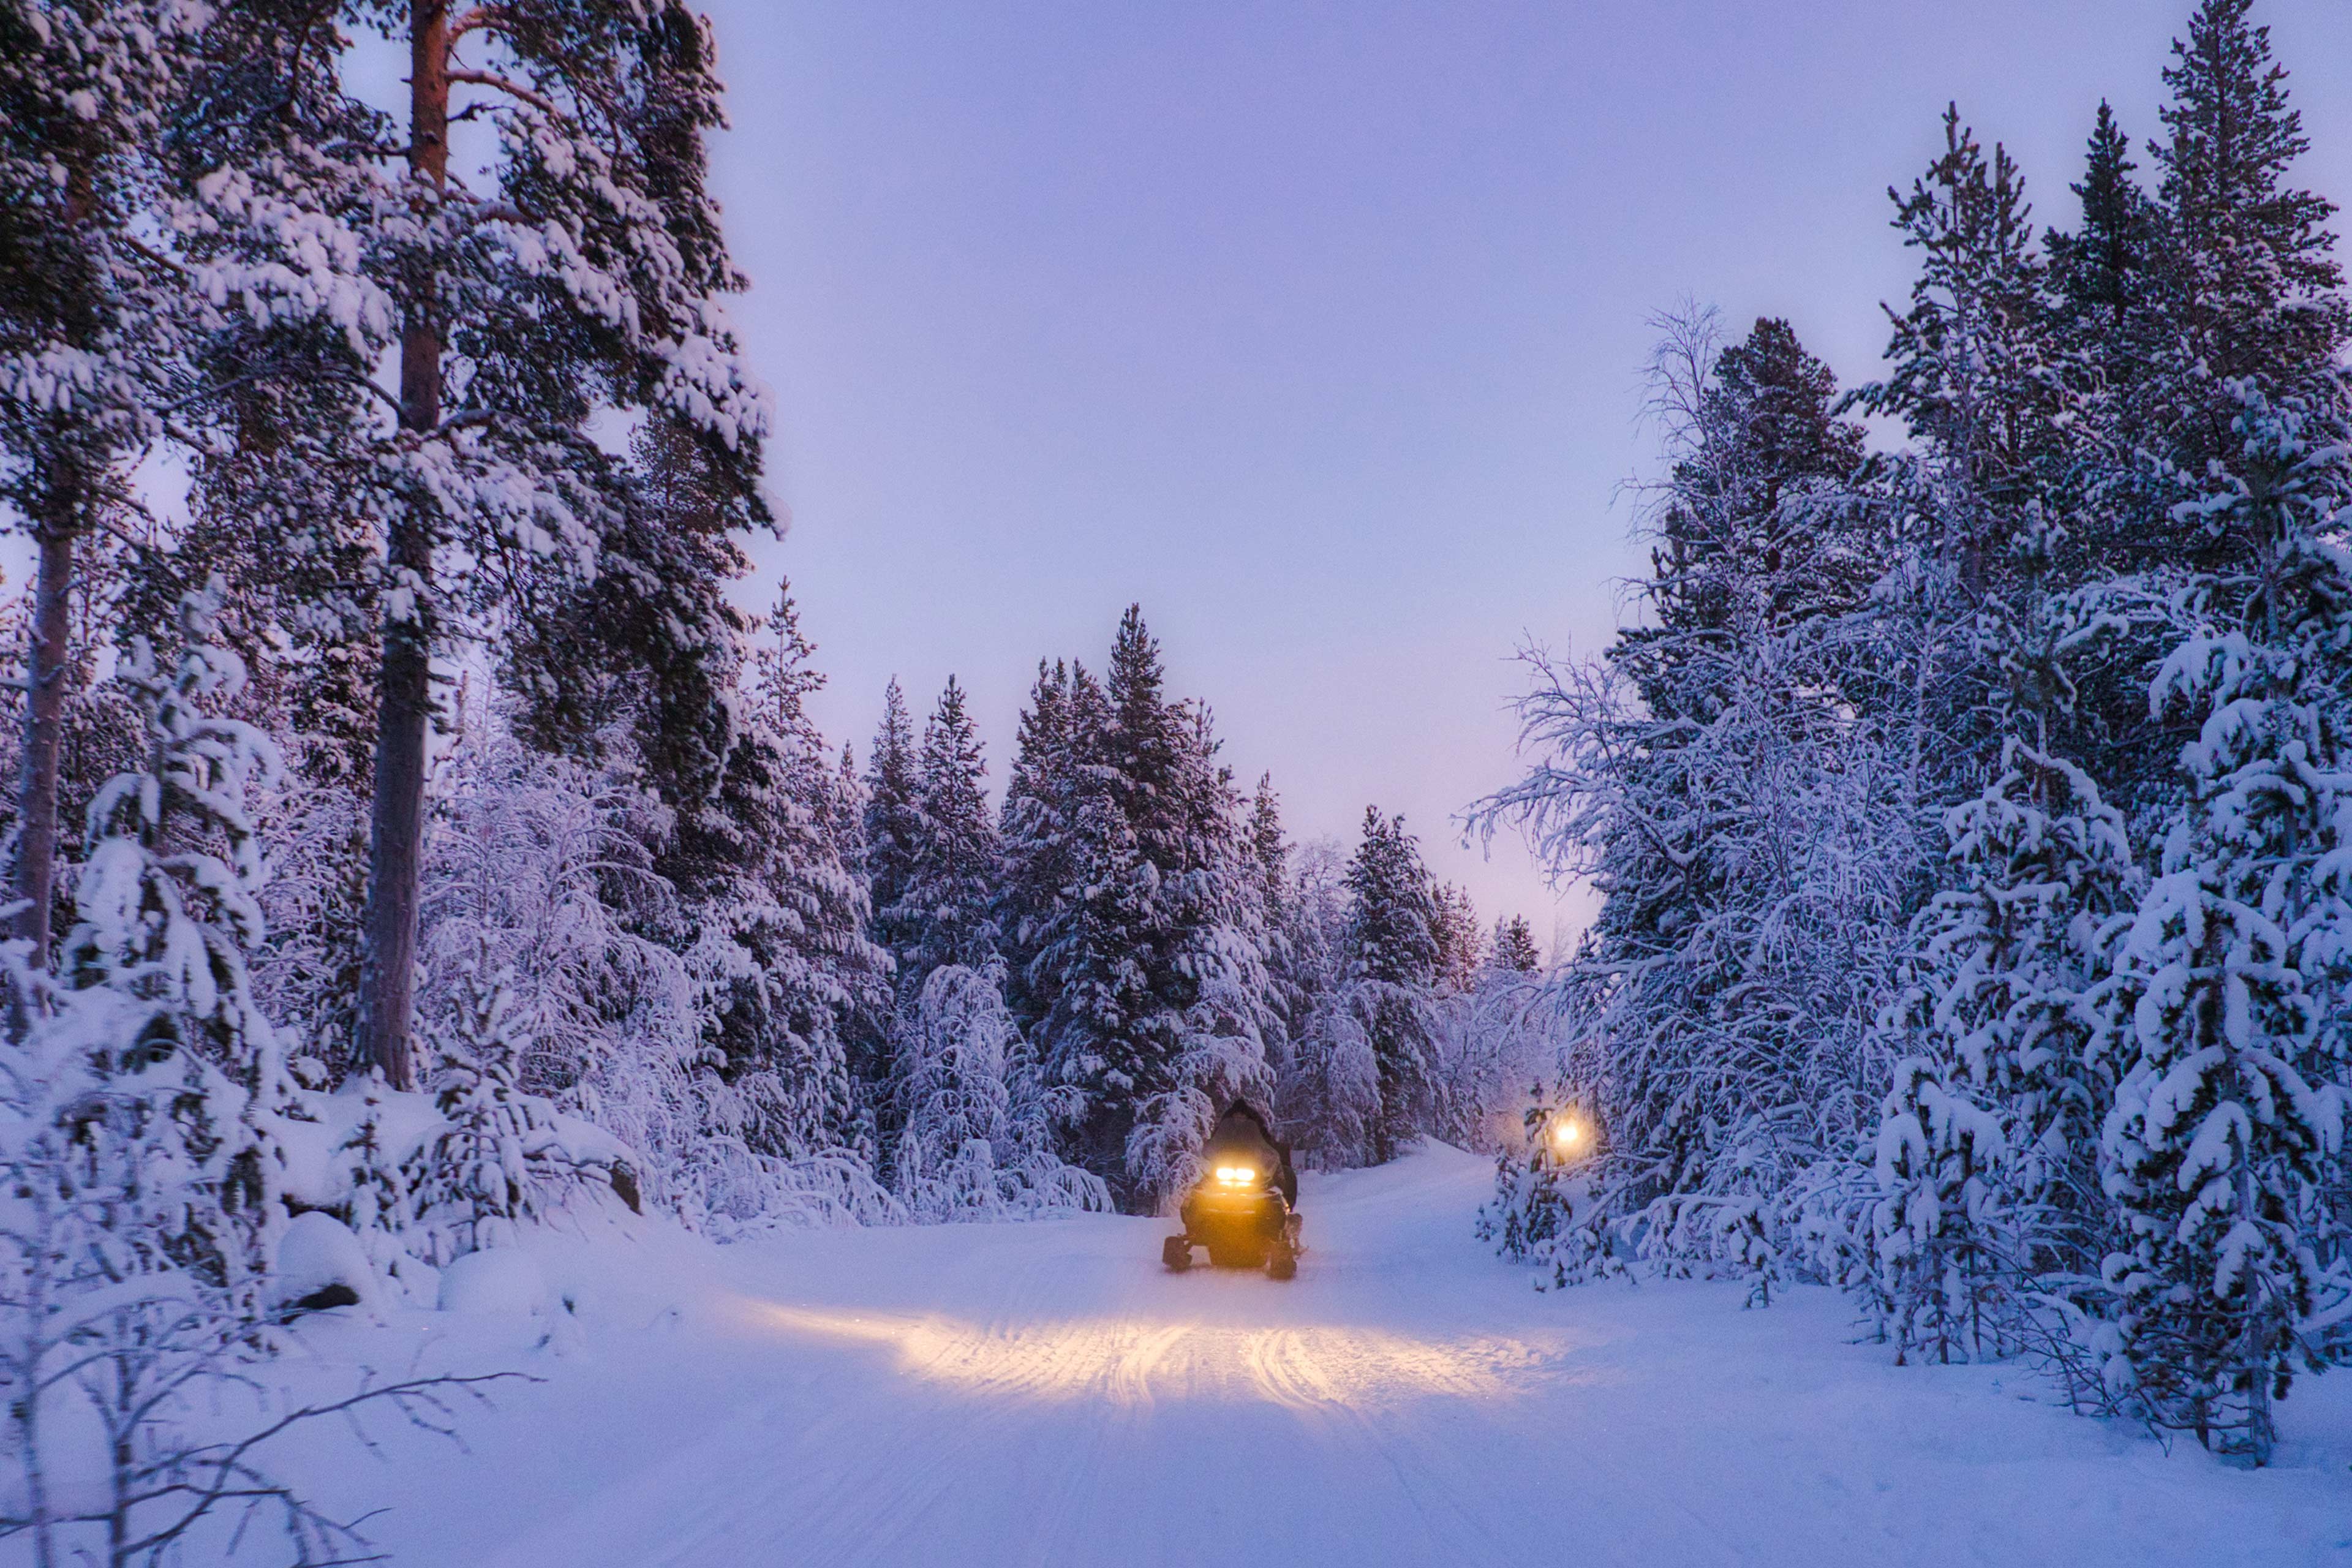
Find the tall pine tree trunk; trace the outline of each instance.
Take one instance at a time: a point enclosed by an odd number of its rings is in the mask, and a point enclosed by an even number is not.
[[[429,588],[434,542],[427,503],[422,500],[396,510],[390,523],[388,553],[391,574],[380,675],[369,897],[361,1004],[362,1050],[394,1089],[415,1087],[412,1038],[426,752],[431,712]],[[446,0],[411,0],[411,174],[432,184],[436,197],[446,182],[449,81]],[[442,336],[430,278],[415,279],[402,342],[400,403],[403,429],[425,434],[438,426],[442,385]]]
[[[32,963],[42,965],[48,958],[58,843],[62,740],[67,699],[69,617],[79,535],[94,510],[97,474],[81,445],[68,437],[45,459],[35,525],[37,561],[32,637],[27,659],[26,714],[18,812],[19,837],[15,894],[26,902],[16,923],[16,935],[30,942]],[[86,143],[64,150],[67,223],[86,234],[99,211],[92,174],[93,151]],[[95,287],[86,271],[75,277],[63,296],[71,302],[69,336],[93,324]]]
[[[31,942],[33,963],[45,963],[49,949],[58,842],[62,737],[67,700],[69,617],[79,515],[76,476],[69,470],[51,475],[48,515],[39,521],[37,536],[38,563],[29,658],[15,894],[26,903],[16,920],[16,936]]]

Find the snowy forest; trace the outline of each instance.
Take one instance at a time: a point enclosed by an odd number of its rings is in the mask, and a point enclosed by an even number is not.
[[[364,1521],[284,1437],[353,1423],[451,1436],[614,1325],[666,1258],[745,1257],[820,1234],[952,1248],[974,1237],[1072,1236],[1034,1287],[1098,1242],[1154,1288],[1151,1259],[1230,1104],[1255,1104],[1318,1193],[1471,1193],[1440,1217],[1481,1273],[1441,1276],[1465,1301],[1505,1279],[1517,1310],[1571,1310],[1574,1286],[1713,1279],[1759,1310],[1809,1289],[1859,1324],[1875,1367],[2025,1366],[2075,1409],[2261,1467],[2281,1451],[2283,1403],[2352,1352],[2352,314],[2326,197],[2297,183],[2307,138],[2252,0],[2201,0],[2173,42],[2160,125],[2127,127],[2103,103],[2057,203],[1953,105],[1934,162],[1890,197],[1915,272],[1875,380],[1847,385],[1777,316],[1741,328],[1698,303],[1659,314],[1643,412],[1659,449],[1635,521],[1649,563],[1608,646],[1579,657],[1526,646],[1517,781],[1436,822],[1371,803],[1345,839],[1286,825],[1276,780],[1230,762],[1206,693],[1179,691],[1141,605],[1101,605],[1102,643],[868,696],[871,731],[824,732],[824,659],[756,552],[787,534],[768,463],[781,416],[729,311],[749,289],[721,223],[710,154],[727,122],[713,24],[679,0],[0,0],[0,523],[10,534],[0,632],[0,1546],[40,1564],[374,1561]],[[1549,1354],[1537,1329],[1443,1334],[1413,1318],[1235,1329],[1211,1342],[1285,1410],[1494,1394]],[[960,1302],[818,1310],[812,1268],[760,1300],[707,1258],[713,1321],[902,1351],[901,1374],[1033,1394],[1117,1332],[1072,1330],[1019,1363],[1010,1330]],[[1559,943],[1432,873],[1423,846],[1521,837],[1593,918]],[[1306,1244],[1402,1269],[1421,1233],[1368,1230],[1369,1198]],[[530,1323],[505,1365],[425,1353],[466,1313]],[[1187,1318],[1145,1350],[1105,1352],[1107,1396],[1139,1408]],[[989,756],[970,682],[1025,696],[1009,755]],[[592,1289],[560,1247],[616,1234]]]
[[[1899,1360],[2027,1359],[2050,1370],[2079,1409],[2127,1415],[2259,1465],[2272,1454],[2289,1387],[2352,1354],[2352,1199],[2342,1144],[2352,1061],[2352,414],[2344,363],[2352,321],[2325,197],[2296,185],[2302,123],[2249,0],[2204,0],[2173,44],[2161,126],[2129,128],[2099,105],[2063,222],[2039,227],[2016,162],[1948,110],[1941,155],[1892,199],[1916,280],[1891,318],[1883,378],[1845,389],[1779,319],[1736,333],[1705,309],[1664,317],[1649,385],[1664,457],[1643,510],[1652,564],[1624,629],[1595,658],[1529,656],[1524,779],[1477,805],[1480,824],[1530,831],[1559,875],[1591,880],[1600,913],[1556,982],[1565,1056],[1483,1221],[1487,1235],[1559,1285],[1617,1274],[1734,1273],[1760,1305],[1794,1280],[1836,1284]]]
[[[1288,842],[1271,780],[1236,784],[1202,702],[1167,692],[1159,647],[1131,607],[1100,663],[1041,662],[1000,793],[954,679],[919,726],[894,682],[864,760],[808,716],[822,675],[788,593],[758,617],[740,609],[748,537],[777,527],[761,479],[772,402],[729,324],[737,276],[707,186],[706,139],[722,121],[709,26],[677,0],[397,6],[143,0],[8,0],[0,8],[0,504],[32,548],[5,614],[7,1047],[0,1051],[0,1370],[18,1480],[0,1489],[0,1530],[30,1531],[45,1565],[101,1538],[112,1563],[147,1562],[222,1510],[270,1512],[303,1562],[345,1561],[346,1529],[260,1470],[246,1447],[168,1437],[205,1385],[245,1379],[304,1311],[496,1293],[495,1255],[568,1205],[620,1205],[724,1240],[790,1225],[961,1220],[1114,1208],[1147,1215],[1192,1179],[1202,1136],[1236,1096],[1267,1106],[1311,1167],[1361,1165],[1427,1133],[1488,1149],[1549,1061],[1532,1002],[1540,956],[1523,920],[1485,927],[1462,891],[1435,885],[1402,819],[1369,810],[1358,845]],[[371,50],[406,60],[406,105],[373,104],[341,74]],[[357,1394],[438,1426],[453,1389],[432,1380]]]

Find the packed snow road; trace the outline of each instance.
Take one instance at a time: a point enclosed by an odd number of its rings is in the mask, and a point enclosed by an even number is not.
[[[391,1501],[371,1533],[404,1562],[522,1568],[764,1568],[768,1565],[1517,1564],[2265,1564],[2352,1561],[2352,1397],[2321,1381],[2296,1394],[2278,1468],[2250,1475],[2049,1407],[2031,1376],[2009,1368],[1892,1368],[1880,1348],[1848,1343],[1845,1311],[1827,1292],[1796,1291],[1767,1311],[1741,1311],[1738,1290],[1715,1285],[1614,1286],[1539,1296],[1469,1237],[1470,1218],[1490,1179],[1485,1161],[1435,1149],[1381,1170],[1310,1180],[1302,1201],[1311,1248],[1296,1279],[1158,1266],[1160,1223],[1130,1219],[798,1235],[720,1250],[661,1234],[566,1244],[547,1255],[549,1275],[572,1302],[549,1342],[520,1322],[424,1323],[415,1365],[520,1360],[543,1378],[466,1424],[471,1453],[382,1431],[389,1467],[320,1467],[355,1505]],[[356,1356],[388,1331],[353,1327],[321,1353]]]

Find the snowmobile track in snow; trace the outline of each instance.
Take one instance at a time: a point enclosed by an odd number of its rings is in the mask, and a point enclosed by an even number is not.
[[[1743,1311],[1736,1285],[1659,1284],[1539,1294],[1469,1236],[1492,1176],[1486,1161],[1435,1148],[1380,1170],[1310,1179],[1302,1202],[1311,1249],[1293,1282],[1207,1268],[1165,1272],[1160,1223],[1100,1216],[1034,1225],[794,1234],[720,1249],[656,1229],[563,1244],[544,1260],[586,1300],[584,1345],[533,1364],[548,1380],[467,1430],[478,1458],[395,1439],[404,1502],[376,1532],[406,1563],[514,1568],[1141,1568],[1517,1563],[1546,1555],[1588,1566],[2066,1563],[2072,1568],[2352,1563],[2352,1373],[2298,1385],[2279,1467],[2252,1476],[2054,1409],[2030,1373],[2010,1367],[1893,1368],[1882,1349],[1852,1343],[1847,1308],[1825,1290],[1792,1290],[1768,1311]],[[452,1361],[496,1348],[438,1326]],[[675,1329],[646,1331],[675,1302]]]

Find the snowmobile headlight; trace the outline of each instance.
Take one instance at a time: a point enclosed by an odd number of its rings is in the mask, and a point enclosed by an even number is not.
[[[1582,1142],[1584,1131],[1580,1122],[1572,1116],[1558,1120],[1554,1124],[1552,1133],[1553,1141],[1558,1151],[1564,1154],[1572,1151]]]
[[[1216,1179],[1222,1184],[1229,1185],[1244,1185],[1255,1181],[1257,1173],[1254,1168],[1246,1165],[1218,1167],[1215,1172]]]

